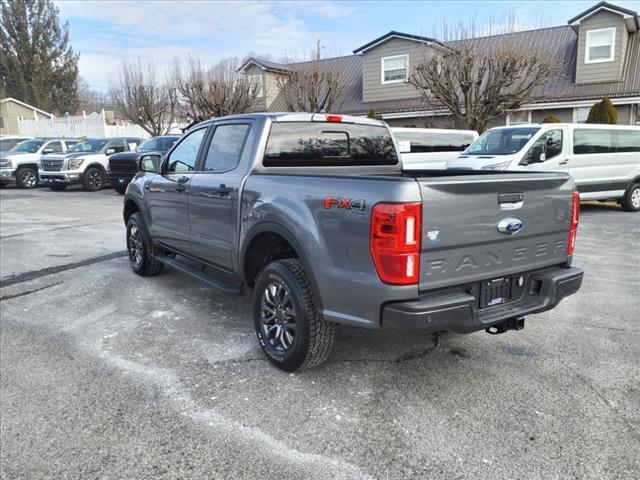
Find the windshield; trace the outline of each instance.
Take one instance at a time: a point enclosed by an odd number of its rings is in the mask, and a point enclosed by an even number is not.
[[[92,140],[85,140],[81,142],[74,145],[69,151],[73,153],[80,152],[99,152],[102,148],[107,142],[107,140],[90,139]]]
[[[31,141],[26,141],[19,144],[14,147],[9,151],[13,152],[32,153],[37,152],[40,147],[44,144],[44,141],[34,140],[29,140]]]
[[[170,149],[172,145],[176,142],[178,137],[155,137],[146,141],[139,145],[137,149],[139,151],[166,151]]]
[[[504,155],[513,154],[521,150],[531,138],[541,128],[537,127],[516,127],[512,128],[502,128],[488,131],[481,135],[464,153],[472,155]]]

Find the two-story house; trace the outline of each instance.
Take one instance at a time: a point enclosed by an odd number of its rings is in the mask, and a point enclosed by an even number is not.
[[[491,126],[518,123],[540,122],[551,113],[564,122],[584,122],[592,105],[608,95],[617,111],[619,124],[640,124],[640,21],[638,13],[606,2],[600,2],[568,21],[569,25],[469,39],[480,49],[491,49],[505,43],[516,43],[534,51],[546,51],[562,70],[553,81],[536,89],[533,93],[531,102],[493,121]],[[323,60],[341,69],[344,87],[332,111],[365,116],[370,110],[379,113],[391,126],[418,126],[451,127],[452,123],[447,111],[425,103],[407,79],[426,48],[440,48],[448,44],[432,38],[391,31],[354,50],[353,55]],[[279,87],[293,65],[250,58],[241,67],[239,71],[261,86],[257,110],[280,111],[285,109]]]

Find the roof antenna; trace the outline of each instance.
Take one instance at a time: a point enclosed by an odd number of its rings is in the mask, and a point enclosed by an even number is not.
[[[326,103],[328,99],[329,95],[331,91],[331,86],[329,86],[326,94],[322,102],[321,102],[313,113],[326,113],[324,109]]]

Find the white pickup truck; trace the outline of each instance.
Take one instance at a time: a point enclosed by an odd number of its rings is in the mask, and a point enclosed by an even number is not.
[[[49,155],[42,158],[41,162],[40,179],[48,185],[51,190],[62,191],[72,184],[81,183],[85,190],[92,191],[100,191],[106,183],[106,174],[108,170],[108,156],[116,153],[135,150],[141,140],[137,138],[102,138],[98,139],[85,139],[73,146],[67,154]]]
[[[0,185],[4,186],[15,183],[18,187],[26,189],[35,188],[39,182],[38,172],[40,164],[41,158],[45,155],[53,153],[65,153],[79,141],[68,139],[51,139],[37,138],[24,141],[16,145],[7,151],[2,151],[0,158]]]

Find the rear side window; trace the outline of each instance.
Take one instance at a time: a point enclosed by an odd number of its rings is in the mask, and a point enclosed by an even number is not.
[[[640,152],[640,131],[632,130],[588,129],[576,129],[574,132],[574,145],[573,150],[574,154],[616,153]]]
[[[249,129],[249,125],[245,124],[231,124],[217,126],[215,131],[208,150],[204,167],[204,171],[211,172],[225,172],[236,168],[239,162]]]
[[[397,165],[398,158],[392,138],[387,128],[381,126],[316,122],[281,122],[272,125],[264,156],[263,165],[269,167],[306,166],[353,166],[376,165]]]

